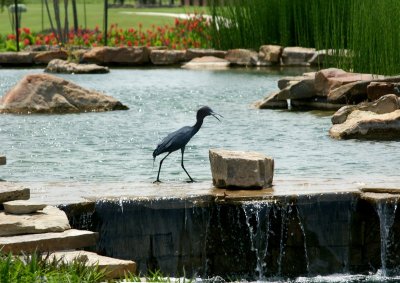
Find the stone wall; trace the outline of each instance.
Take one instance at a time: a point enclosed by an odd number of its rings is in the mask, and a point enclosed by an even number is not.
[[[206,277],[218,275],[227,278],[244,278],[252,280],[277,276],[288,277],[320,275],[338,273],[360,273],[373,272],[382,267],[389,273],[396,273],[400,264],[397,255],[400,251],[400,245],[394,240],[400,230],[400,216],[395,205],[398,201],[398,196],[393,200],[369,197],[356,193],[325,194],[294,196],[276,196],[259,200],[231,200],[206,196],[186,199],[150,199],[112,200],[96,201],[94,209],[85,220],[90,222],[89,226],[100,234],[96,252],[109,256],[136,261],[140,272],[144,273],[149,269],[159,269],[165,274],[172,276],[195,276]],[[74,225],[81,225],[75,215]]]

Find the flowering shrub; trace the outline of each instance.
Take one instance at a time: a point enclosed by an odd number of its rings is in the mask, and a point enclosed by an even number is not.
[[[139,24],[138,29],[133,28],[125,29],[120,28],[117,24],[112,24],[109,29],[107,35],[107,46],[166,46],[170,49],[205,48],[209,47],[211,41],[210,32],[210,23],[201,15],[196,15],[187,19],[175,19],[174,25],[170,26],[168,25],[157,27],[153,25],[151,29],[143,30],[143,26]],[[78,29],[76,33],[72,30],[65,36],[67,45],[89,47],[102,46],[104,43],[104,35],[97,25],[93,30]],[[30,45],[58,45],[59,41],[57,37],[54,33],[43,34],[37,33],[33,33],[27,28],[23,28],[19,30],[20,40],[20,49]],[[15,34],[10,34],[2,38],[0,35],[0,49],[12,50],[16,50],[15,43]]]

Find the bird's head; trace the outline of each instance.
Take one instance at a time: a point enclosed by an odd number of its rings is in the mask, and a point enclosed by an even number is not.
[[[203,119],[207,116],[214,116],[217,120],[221,121],[220,120],[217,116],[223,117],[223,116],[213,111],[210,107],[206,106],[202,106],[197,112],[197,120]]]

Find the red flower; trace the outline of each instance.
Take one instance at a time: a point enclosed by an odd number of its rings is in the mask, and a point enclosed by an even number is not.
[[[24,44],[24,46],[26,46],[30,44],[30,40],[27,38],[25,38],[23,42]]]
[[[127,44],[130,48],[132,46],[132,42],[129,40],[128,39]]]
[[[13,34],[9,34],[8,36],[7,34],[7,39],[10,40],[15,40],[16,36]]]
[[[24,33],[29,34],[30,34],[30,29],[28,28],[23,28]]]

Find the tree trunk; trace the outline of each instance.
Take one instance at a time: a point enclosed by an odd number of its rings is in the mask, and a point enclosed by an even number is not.
[[[72,0],[72,8],[73,16],[74,28],[74,32],[77,33],[78,29],[78,20],[77,9],[76,0]]]
[[[64,42],[62,34],[62,29],[60,17],[59,2],[59,0],[53,0],[54,11],[56,24],[57,28],[57,36],[60,43],[64,44]]]
[[[63,35],[64,43],[67,43],[68,41],[69,28],[68,13],[68,0],[64,0],[65,19],[64,26],[64,33]]]
[[[51,15],[50,10],[48,3],[48,0],[43,0],[45,1],[45,5],[49,19],[50,24],[52,32],[56,35],[57,34],[55,29],[54,26]],[[58,42],[59,44],[59,40],[58,37],[56,37]]]

